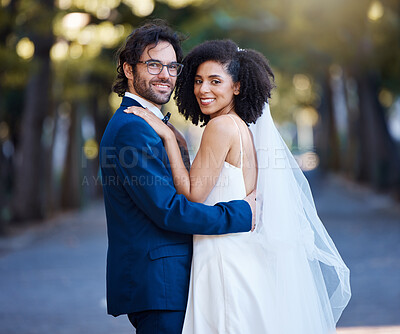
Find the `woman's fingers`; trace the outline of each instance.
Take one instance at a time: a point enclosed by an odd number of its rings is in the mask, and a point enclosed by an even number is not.
[[[135,106],[131,106],[133,107],[129,107],[124,110],[125,113],[131,113],[142,118],[143,119],[152,127],[161,138],[166,138],[170,136],[172,134],[174,137],[174,134],[172,130],[170,130],[168,126],[152,112],[149,109]]]
[[[130,107],[129,107],[124,110],[125,113],[132,113],[138,116],[144,117],[148,115],[148,110],[149,109],[140,107],[134,106]]]

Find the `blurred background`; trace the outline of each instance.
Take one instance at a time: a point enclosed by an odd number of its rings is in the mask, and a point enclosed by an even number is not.
[[[185,52],[205,40],[231,38],[242,48],[254,48],[268,58],[276,76],[276,86],[270,103],[273,116],[283,137],[308,175],[331,175],[328,185],[321,183],[312,189],[321,197],[320,205],[327,219],[342,209],[345,214],[360,214],[372,204],[374,221],[353,228],[354,235],[361,235],[366,227],[372,235],[386,231],[377,249],[393,246],[390,250],[398,259],[400,215],[394,208],[398,208],[400,196],[400,0],[87,0],[0,0],[0,234],[7,235],[14,228],[24,226],[31,222],[47,222],[68,210],[86,208],[102,196],[98,165],[99,143],[108,121],[121,101],[110,89],[116,73],[115,52],[129,34],[148,19],[159,18],[167,20],[173,28],[188,37],[183,44]],[[188,124],[177,112],[172,99],[164,108],[173,113],[171,120],[187,137],[192,158],[197,150],[201,129]],[[385,265],[397,271],[384,273],[394,279],[390,294],[397,300],[387,307],[400,314],[400,286],[399,261],[392,257]],[[346,326],[400,323],[383,317],[374,322],[365,315],[375,313],[359,311],[357,321],[350,317],[344,320]],[[344,260],[357,265],[358,255],[365,253],[361,248],[355,254],[353,250],[369,240],[367,235],[350,249],[351,240],[343,239],[344,253],[357,255]],[[332,231],[339,245],[349,225],[345,223],[336,233],[334,229],[343,215],[332,219]],[[76,247],[80,215],[66,240],[67,247]],[[366,296],[365,300],[359,302],[361,308],[376,297]],[[101,205],[96,207],[104,224],[104,213]],[[368,289],[369,285],[360,278],[359,286]],[[327,195],[320,190],[325,186],[332,192]],[[4,272],[8,272],[10,264],[4,263]],[[367,263],[373,269],[377,264]]]
[[[298,156],[303,170],[319,168],[340,173],[351,179],[400,197],[400,2],[396,0],[271,0],[267,1],[251,0],[55,0],[1,0],[0,26],[0,225],[2,229],[19,221],[45,218],[61,210],[80,207],[102,193],[98,177],[98,147],[107,122],[121,101],[110,88],[116,73],[115,51],[132,31],[149,18],[162,18],[189,38],[183,44],[186,53],[195,45],[209,39],[231,38],[242,48],[253,48],[263,53],[269,60],[275,72],[277,88],[271,100],[272,113],[287,143]],[[171,121],[189,136],[192,157],[196,148],[199,131],[190,127],[175,113]],[[165,108],[174,109],[174,100]]]

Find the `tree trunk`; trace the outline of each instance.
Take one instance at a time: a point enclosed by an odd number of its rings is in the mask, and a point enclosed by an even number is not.
[[[108,123],[109,118],[107,117],[107,113],[101,110],[98,101],[98,96],[93,96],[92,99],[92,104],[91,106],[94,119],[95,129],[95,138],[99,146],[104,132],[106,127]],[[102,188],[101,184],[97,184],[99,185],[96,185],[96,191],[95,189],[96,196],[102,196]],[[97,176],[99,169],[99,155],[95,160],[95,167],[94,171],[96,176]]]
[[[81,120],[79,109],[74,103],[71,112],[71,119],[69,131],[69,140],[65,165],[62,177],[61,204],[61,207],[67,209],[73,209],[81,206],[81,192],[82,182],[81,178],[82,162],[82,145],[81,126],[80,128]]]
[[[3,149],[7,138],[1,138],[5,142],[0,142],[0,222],[0,234],[5,231],[5,227],[10,218],[9,207],[10,195],[12,172],[11,157],[8,157],[3,154]],[[6,52],[11,54],[12,51],[6,49],[6,43],[7,39],[14,30],[15,26],[15,18],[17,15],[17,0],[11,0],[8,5],[2,8],[3,14],[7,19],[7,21],[2,23],[0,31],[0,49],[3,50],[8,50]],[[11,122],[7,120],[5,115],[8,111],[6,107],[6,99],[3,86],[3,73],[8,70],[9,63],[2,58],[3,61],[0,65],[0,122],[5,121],[9,130],[9,138],[12,135]]]
[[[384,111],[378,100],[377,93],[378,81],[376,76],[370,73],[363,73],[356,76],[359,90],[360,120],[359,125],[361,133],[361,143],[360,143],[362,162],[361,167],[362,167],[360,176],[370,182],[376,189],[395,189],[399,190],[400,184],[400,160],[398,151],[388,131],[387,124]]]
[[[340,150],[339,146],[339,142],[336,131],[333,112],[333,102],[334,104],[330,83],[329,73],[327,70],[325,76],[322,78],[321,83],[323,90],[319,111],[320,115],[320,119],[315,132],[316,138],[315,142],[317,152],[320,158],[320,166],[326,170],[338,170],[340,165],[340,158],[339,154]]]
[[[42,9],[32,24],[31,38],[35,45],[35,54],[32,61],[30,77],[25,92],[25,105],[21,124],[20,139],[17,153],[15,170],[16,168],[13,207],[14,219],[18,220],[37,219],[43,218],[44,214],[44,191],[46,182],[45,178],[49,176],[44,171],[44,160],[48,158],[43,154],[43,150],[41,140],[44,120],[47,115],[50,108],[50,91],[49,93],[51,71],[50,66],[50,49],[53,43],[53,39],[52,30],[48,24],[51,26],[54,2],[50,0],[46,0],[41,2]],[[47,29],[42,28],[47,24]]]
[[[362,165],[361,161],[362,157],[360,153],[361,133],[359,125],[359,101],[357,84],[355,79],[347,75],[345,79],[346,83],[346,97],[348,112],[348,129],[347,146],[345,151],[344,172],[351,178],[360,181],[362,181],[361,177]]]
[[[21,126],[21,136],[16,168],[16,180],[14,192],[14,216],[18,220],[43,218],[43,176],[43,154],[41,139],[42,134],[43,122],[49,110],[49,92],[48,92],[50,72],[50,62],[48,58],[37,59],[35,66],[35,73],[32,74],[26,90],[26,104]]]

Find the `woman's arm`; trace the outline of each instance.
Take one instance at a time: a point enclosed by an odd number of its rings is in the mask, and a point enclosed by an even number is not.
[[[209,121],[204,131],[199,149],[189,173],[186,169],[181,157],[180,151],[174,134],[160,119],[150,112],[138,107],[130,107],[129,111],[142,118],[148,122],[159,135],[163,141],[171,166],[175,188],[179,194],[183,194],[189,200],[195,202],[203,202],[207,197],[217,181],[224,162],[232,143],[233,136],[237,133],[230,122],[226,120],[226,116],[220,116]]]
[[[172,136],[162,137],[170,162],[174,180],[174,184],[178,192],[185,195],[190,200],[196,202],[203,202],[207,197],[215,185],[217,181],[227,154],[230,148],[232,139],[229,127],[224,117],[218,117],[208,123],[204,131],[198,152],[194,160],[189,174],[185,169],[176,142]]]
[[[188,172],[190,169],[191,161],[190,163],[190,158],[186,141],[184,137],[171,123],[167,123],[168,127],[173,131],[179,148],[182,159],[186,169],[187,169]]]

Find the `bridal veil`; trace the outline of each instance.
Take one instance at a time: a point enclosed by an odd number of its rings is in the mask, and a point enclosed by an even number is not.
[[[292,334],[296,333],[319,334],[335,332],[336,324],[351,296],[349,277],[349,270],[346,266],[317,214],[310,188],[308,182],[275,126],[270,113],[269,105],[265,103],[262,116],[250,128],[253,135],[258,160],[257,211],[255,237],[264,246],[265,262],[268,266],[266,284],[273,284],[268,290],[273,291],[271,297],[275,306],[273,318],[279,326],[279,334]]]

